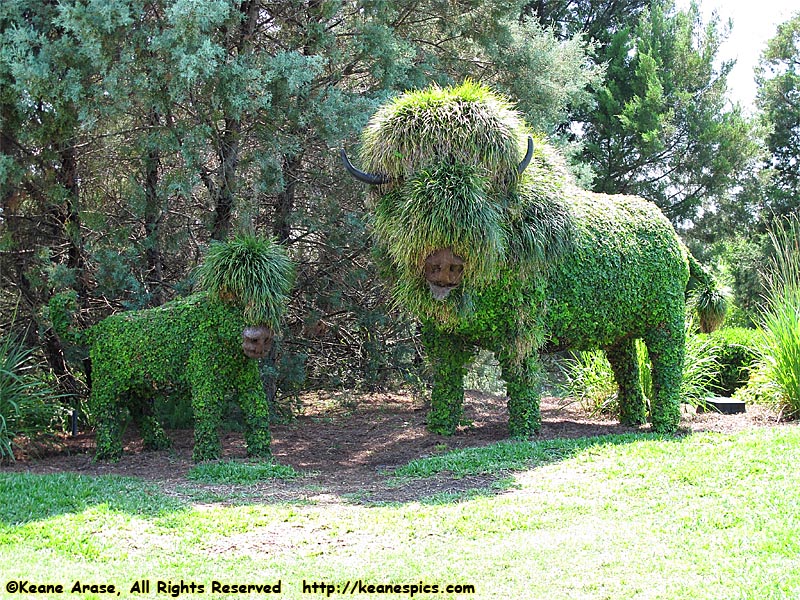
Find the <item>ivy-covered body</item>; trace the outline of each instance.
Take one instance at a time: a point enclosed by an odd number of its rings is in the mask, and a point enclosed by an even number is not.
[[[645,398],[639,386],[638,367],[632,342],[637,338],[644,339],[653,356],[662,401],[653,403],[651,418],[655,430],[674,431],[680,418],[678,396],[666,397],[663,392],[676,392],[680,384],[684,344],[685,293],[690,270],[687,256],[671,225],[655,206],[636,197],[578,194],[566,208],[576,224],[571,246],[546,271],[523,278],[513,268],[500,271],[496,280],[481,288],[469,291],[471,308],[450,324],[424,315],[423,342],[435,366],[435,381],[429,427],[441,433],[452,433],[460,419],[463,388],[442,392],[453,372],[463,373],[467,363],[480,347],[496,353],[509,394],[510,427],[512,435],[526,436],[539,430],[538,352],[566,349],[604,349],[615,370],[620,390],[620,421],[633,425],[645,423]],[[453,301],[463,301],[455,291]]]
[[[193,458],[197,461],[219,458],[220,449],[218,431],[227,397],[233,395],[240,405],[245,421],[245,439],[249,456],[265,457],[270,454],[269,408],[256,359],[266,355],[290,284],[292,267],[283,250],[269,240],[247,238],[213,246],[200,272],[205,290],[151,309],[125,312],[109,316],[92,327],[80,332],[69,329],[69,314],[76,297],[70,293],[55,295],[49,305],[54,326],[62,339],[88,346],[92,367],[92,384],[89,401],[90,412],[96,425],[97,459],[117,461],[123,453],[122,438],[129,416],[137,423],[147,449],[167,448],[169,440],[153,412],[156,401],[190,397],[195,423]],[[235,280],[243,284],[247,278],[262,277],[270,292],[255,294],[256,284],[247,284],[248,293],[235,287],[225,273],[233,273],[237,269],[245,274]],[[249,299],[247,306],[240,300],[243,296]]]
[[[633,340],[644,339],[653,363],[655,397],[649,414],[655,431],[674,432],[679,422],[679,392],[683,360],[686,285],[691,271],[704,284],[712,284],[688,253],[669,222],[654,204],[635,197],[598,195],[574,186],[554,150],[541,140],[533,140],[516,113],[504,101],[485,88],[469,83],[456,88],[408,93],[381,109],[365,131],[361,158],[373,175],[348,168],[366,183],[375,183],[373,224],[378,252],[393,283],[396,298],[423,320],[423,342],[433,369],[434,379],[428,427],[437,433],[452,434],[460,421],[465,367],[478,348],[489,349],[498,357],[509,396],[509,429],[514,437],[526,437],[540,431],[538,354],[550,348],[604,348],[613,367],[620,390],[621,422],[640,425],[646,421],[645,398],[639,383]],[[530,139],[527,155],[523,158],[525,138]]]
[[[122,436],[126,422],[125,406],[138,425],[146,446],[151,449],[165,448],[169,441],[153,414],[153,402],[160,396],[167,398],[190,395],[195,424],[193,457],[196,461],[218,458],[220,449],[218,434],[225,397],[234,393],[245,418],[245,438],[249,455],[268,456],[270,451],[269,410],[257,363],[241,352],[242,332],[246,327],[241,310],[201,292],[187,298],[174,301],[153,309],[123,313],[106,318],[88,331],[93,382],[90,398],[90,410],[97,423],[97,455],[99,459],[118,459],[122,453]]]

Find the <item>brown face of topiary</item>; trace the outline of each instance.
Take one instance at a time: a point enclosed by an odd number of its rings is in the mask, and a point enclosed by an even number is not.
[[[256,360],[265,358],[272,346],[274,337],[274,332],[268,326],[252,326],[244,329],[242,335],[242,348],[244,353],[248,358]]]
[[[432,295],[437,300],[444,300],[449,294],[454,289],[462,282],[465,262],[463,258],[455,254],[451,248],[443,248],[435,251],[426,258],[424,265],[424,275]]]

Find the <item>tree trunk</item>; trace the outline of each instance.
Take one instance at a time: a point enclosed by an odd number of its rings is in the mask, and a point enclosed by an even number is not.
[[[284,157],[283,166],[283,177],[285,184],[284,189],[277,196],[274,208],[273,235],[279,243],[285,244],[290,240],[291,234],[291,218],[295,204],[295,196],[302,159],[302,155],[297,155],[290,157]]]
[[[163,257],[161,249],[160,230],[163,214],[158,188],[160,173],[160,152],[157,145],[152,145],[147,151],[144,161],[144,189],[145,199],[144,222],[146,234],[145,247],[145,255],[146,267],[145,282],[150,296],[149,305],[156,306],[163,304],[165,300],[163,281]],[[160,116],[154,108],[150,113],[149,119],[151,128],[158,128],[160,124]]]

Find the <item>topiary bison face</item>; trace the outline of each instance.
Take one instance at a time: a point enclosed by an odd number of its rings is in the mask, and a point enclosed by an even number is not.
[[[424,264],[424,277],[435,300],[443,300],[455,288],[460,284],[463,278],[464,260],[453,252],[451,248],[446,248],[435,251],[426,258]]]
[[[269,327],[263,326],[252,326],[244,329],[242,336],[242,348],[244,353],[248,358],[256,360],[265,358],[273,344],[274,336],[274,332]]]

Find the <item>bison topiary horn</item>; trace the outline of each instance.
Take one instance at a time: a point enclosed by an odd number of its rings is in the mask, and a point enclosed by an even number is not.
[[[347,172],[356,179],[364,183],[371,185],[382,185],[389,182],[389,178],[384,175],[378,175],[367,173],[358,169],[352,165],[348,158],[345,150],[341,148],[340,155]]]

